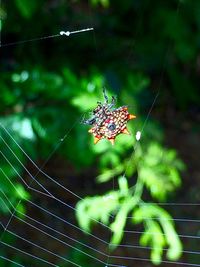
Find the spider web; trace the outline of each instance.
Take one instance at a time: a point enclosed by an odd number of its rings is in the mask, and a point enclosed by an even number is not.
[[[1,134],[0,138],[6,147],[6,151],[0,150],[0,154],[15,173],[19,180],[26,188],[31,195],[31,199],[25,199],[26,212],[19,209],[22,199],[14,206],[12,200],[8,198],[7,193],[0,188],[0,200],[8,210],[9,214],[8,218],[3,218],[0,222],[1,232],[0,241],[2,248],[9,252],[5,255],[0,255],[0,257],[5,264],[10,263],[15,264],[12,266],[79,266],[83,267],[88,266],[87,263],[76,263],[73,256],[75,252],[83,256],[83,261],[90,260],[91,266],[116,266],[120,267],[131,266],[137,262],[151,262],[149,258],[140,257],[121,256],[116,252],[111,254],[108,250],[111,230],[107,225],[93,219],[97,225],[97,229],[92,234],[79,228],[76,222],[70,214],[76,210],[72,203],[71,198],[78,200],[83,199],[80,195],[76,193],[76,189],[64,186],[58,179],[47,174],[44,170],[45,166],[63,143],[68,141],[71,131],[76,127],[80,120],[79,117],[72,126],[58,142],[54,149],[41,167],[34,162],[25,150],[14,137],[8,128],[0,122],[0,130]],[[160,93],[164,70],[165,70],[165,60],[164,60],[160,83],[153,101],[140,132],[143,133],[147,122]],[[134,250],[147,251],[152,248],[133,244],[120,244],[118,248],[134,255]],[[60,32],[59,34],[22,41],[15,43],[4,44],[0,46],[7,46],[53,38],[60,36]],[[200,266],[198,263],[176,262],[163,260],[162,262],[170,265],[191,266]],[[200,223],[199,219],[179,218],[173,218],[177,223],[186,224],[188,222],[196,224]],[[199,206],[200,203],[159,203],[160,205],[171,206]],[[7,174],[0,167],[1,176],[3,176],[14,190],[18,191],[18,189]],[[200,236],[180,232],[179,237],[186,239],[193,239],[199,242]],[[32,168],[27,168],[16,153],[16,149],[20,150],[29,163]],[[13,161],[17,162],[24,170],[24,172],[31,179],[25,179],[18,171]],[[140,231],[125,230],[125,235],[130,235],[134,237],[144,232]],[[200,255],[200,251],[186,250],[181,251],[187,255],[193,254]],[[53,209],[55,205],[59,207],[60,214]],[[137,148],[137,142],[130,158],[134,156],[134,152]],[[17,261],[22,257],[24,261],[23,265]],[[13,239],[17,239],[16,246],[13,245]],[[90,29],[84,29],[74,33],[79,33]],[[59,188],[59,196],[56,192],[56,188]],[[33,253],[28,252],[31,246]],[[7,156],[12,154],[12,160]],[[12,146],[9,144],[8,139],[12,142]],[[88,236],[86,240],[84,233]],[[167,50],[166,55],[167,57],[169,49]],[[4,237],[9,236],[9,240]],[[6,255],[12,255],[10,258]],[[82,234],[82,239],[79,238]],[[103,230],[103,237],[101,228]]]

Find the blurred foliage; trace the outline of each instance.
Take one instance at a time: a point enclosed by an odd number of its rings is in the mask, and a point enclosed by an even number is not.
[[[165,103],[170,103],[185,112],[200,104],[198,81],[200,69],[199,57],[200,1],[183,0],[158,1],[153,4],[150,0],[137,1],[133,0],[123,1],[96,0],[84,1],[72,0],[40,1],[17,0],[3,2],[0,9],[0,27],[2,44],[16,42],[56,34],[63,30],[74,30],[93,26],[96,31],[76,35],[66,38],[60,37],[16,45],[3,46],[1,58],[0,130],[1,156],[0,214],[9,214],[6,196],[15,207],[20,199],[26,199],[30,196],[19,175],[23,178],[24,172],[22,164],[26,165],[27,160],[17,144],[23,147],[33,160],[46,159],[60,141],[62,145],[57,153],[73,165],[80,173],[86,168],[95,168],[98,173],[97,182],[107,182],[118,178],[119,189],[114,188],[102,196],[87,197],[77,204],[79,222],[83,229],[91,230],[92,219],[99,220],[110,226],[113,233],[111,247],[117,246],[123,238],[123,232],[128,214],[132,214],[132,222],[144,225],[145,231],[140,240],[142,245],[152,246],[151,258],[154,263],[160,263],[164,247],[168,248],[167,258],[176,259],[180,256],[181,246],[169,213],[155,204],[148,204],[146,199],[142,199],[144,188],[148,190],[150,197],[158,201],[166,201],[181,184],[180,171],[184,168],[175,151],[164,147],[164,135],[160,123],[150,117],[145,126],[142,136],[142,142],[138,144],[133,152],[135,141],[133,137],[138,129],[142,129],[158,89],[161,88],[162,96],[156,103],[155,109],[165,114]],[[109,95],[118,95],[118,105],[128,105],[131,112],[137,115],[137,120],[128,124],[133,136],[118,136],[114,148],[105,139],[94,147],[91,136],[87,134],[88,127],[80,124],[81,118],[86,117],[102,97],[102,86],[108,87]],[[21,209],[25,209],[23,202],[20,202]],[[110,222],[113,215],[114,221]],[[15,186],[15,191],[11,184]]]
[[[127,158],[127,161],[119,163],[109,171],[109,170],[99,176],[99,181],[104,182],[118,174],[128,173],[126,178],[124,175],[118,178],[119,189],[110,191],[102,196],[87,197],[77,203],[77,217],[79,224],[83,230],[90,233],[92,225],[99,221],[109,226],[113,234],[110,245],[113,250],[121,241],[124,234],[124,230],[128,216],[131,212],[133,223],[144,223],[144,232],[141,236],[140,241],[141,245],[149,245],[152,247],[151,258],[153,263],[157,264],[161,263],[163,251],[163,247],[168,247],[167,258],[171,260],[176,260],[180,257],[182,250],[182,244],[175,231],[173,220],[167,211],[155,204],[149,204],[143,201],[142,197],[145,187],[149,189],[151,196],[160,201],[166,200],[168,194],[173,192],[180,185],[181,181],[179,171],[184,169],[183,163],[177,158],[174,150],[167,150],[163,148],[157,143],[147,143],[143,150],[140,145],[135,146],[134,154],[131,159]],[[134,186],[130,186],[127,178],[137,177],[137,181]],[[105,150],[102,157],[106,156]]]

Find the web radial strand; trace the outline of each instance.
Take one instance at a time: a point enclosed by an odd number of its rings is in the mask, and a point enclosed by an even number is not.
[[[54,229],[43,223],[25,214],[20,212],[17,212],[22,215],[24,216],[22,217],[29,219],[34,222],[35,222],[40,225],[45,227],[45,228],[50,230],[54,232],[75,242],[87,248],[104,256],[108,256],[107,255],[99,250],[96,249],[90,246],[75,239],[71,237],[70,236],[63,233]],[[14,215],[14,217],[22,222],[31,226],[35,228],[33,224],[27,222],[19,217]],[[68,244],[64,242],[62,243],[68,246]],[[53,238],[55,237],[53,235],[49,235]],[[102,240],[103,243],[107,244],[106,242]],[[40,231],[40,230],[38,227],[37,229]],[[79,230],[81,230],[80,227]],[[89,255],[88,255],[89,257],[91,256]],[[12,205],[11,202],[10,204]],[[0,198],[1,200],[1,196]],[[4,226],[3,228],[5,228]]]
[[[25,168],[25,171],[28,171],[28,173],[37,183],[39,185],[47,192],[48,192],[49,196],[51,196],[56,200],[60,202],[64,205],[73,209],[76,209],[71,206],[58,199],[51,194],[44,186],[35,179],[27,169],[21,162],[13,151],[6,142],[5,143],[9,149],[19,161],[23,168]],[[82,199],[81,197],[74,193],[70,190],[56,181],[51,177],[44,172],[34,163],[29,156],[28,155],[28,159],[30,159],[32,163],[36,166],[38,170],[52,181],[56,183],[57,185],[61,186],[64,190],[68,191],[80,199]],[[200,220],[185,219],[177,218],[168,219],[164,218],[166,220],[172,220],[180,222],[194,222],[199,223],[200,221]],[[20,178],[23,179],[19,174],[14,167],[8,160],[2,152],[0,150],[0,152],[8,162],[14,169],[17,173]],[[16,144],[27,157],[27,155],[26,153],[19,144],[14,140]],[[101,224],[107,228],[109,227],[104,224],[95,220],[95,222]],[[13,141],[13,138],[6,129],[6,132]],[[133,217],[128,216],[127,218],[131,219]],[[3,141],[5,141],[4,138]],[[1,138],[2,140],[2,137]],[[23,181],[24,183],[24,180]]]
[[[104,262],[98,259],[98,258],[91,255],[73,246],[72,246],[69,244],[65,242],[60,239],[57,238],[52,235],[51,235],[44,231],[39,228],[37,228],[31,224],[22,219],[18,217],[16,218],[18,219],[24,223],[28,225],[38,231],[48,236],[61,243],[63,244],[61,245],[65,245],[68,246],[81,253],[101,263],[105,263]]]
[[[195,251],[194,253],[196,253]],[[116,257],[118,257],[117,255]]]
[[[186,251],[181,251],[184,253],[193,253],[199,255],[200,253],[200,252]],[[152,249],[149,247],[150,248],[138,246],[130,246],[130,247],[142,249],[140,248],[144,249],[142,248],[148,249]],[[117,255],[112,255],[114,256],[110,256],[115,258],[118,259],[116,258],[121,258],[121,257]],[[99,261],[103,263],[105,262]],[[123,258],[126,259],[126,257]],[[97,261],[99,260],[97,259],[96,259]],[[129,247],[128,245],[127,247]],[[125,245],[124,246],[125,248]]]
[[[55,230],[48,226],[34,219],[29,216],[23,214],[25,217],[31,219],[31,220],[36,222],[40,224],[41,225],[45,226],[45,227],[50,229],[68,238],[73,240],[73,241],[77,242],[82,245],[87,247],[88,248],[105,256],[109,256],[107,255],[106,254],[101,252],[101,251],[94,249],[93,248],[88,246],[83,243],[82,243],[77,240],[70,238],[72,237],[67,236],[64,234],[60,232]],[[121,247],[134,248],[141,249],[151,249],[151,247],[140,246],[136,245],[126,245],[121,244],[121,245],[118,246]],[[199,255],[200,253],[200,252],[196,251],[192,251],[186,250],[188,251],[182,250],[183,253],[194,254]],[[166,249],[162,249],[166,251],[168,250]],[[105,243],[108,245],[108,244],[106,241]],[[104,242],[103,239],[102,241]]]
[[[39,38],[32,39],[9,44],[3,44],[3,46],[15,45],[17,44],[36,41],[51,38],[58,37],[62,35],[66,36],[70,36],[70,34],[74,34],[90,30],[94,30],[93,29],[85,29],[71,32],[67,31],[62,31],[58,34]],[[44,208],[30,201],[26,202],[34,206],[34,205],[45,213],[52,216],[58,220],[68,224],[74,227],[78,230],[80,230],[80,228],[58,216]],[[41,191],[35,189],[29,185],[27,187],[33,191],[37,193],[47,197],[47,198],[51,198],[56,201],[71,209],[76,210],[71,206],[55,197],[48,190],[46,194]],[[82,198],[72,191],[60,184],[51,177],[47,175],[43,170],[42,172],[43,166],[41,169],[36,165],[34,166],[37,167],[39,173],[41,173],[48,178],[58,186],[69,192],[73,195],[80,199]],[[129,257],[121,257],[117,255],[105,255],[109,258],[114,259],[120,258],[129,261],[131,260],[146,261],[150,262],[150,259]],[[160,92],[160,86],[159,91],[155,98],[144,123],[141,133],[142,133],[151,113]],[[174,264],[174,263],[186,266],[200,266],[199,264],[190,264],[182,262],[176,262],[162,261],[169,264]],[[175,218],[176,221],[185,222],[191,222],[198,223],[200,220],[187,219]],[[135,248],[138,246],[130,245],[119,245],[119,247]],[[35,220],[35,219],[25,215],[25,217],[38,223],[44,226],[41,222]],[[11,223],[12,218],[21,219],[16,216],[14,211],[10,219]],[[137,231],[125,231],[125,233],[144,233]],[[124,267],[124,265],[112,265],[107,262],[107,266],[117,266]],[[7,230],[9,223],[5,226],[1,223],[2,228]],[[200,205],[199,203],[186,203],[186,205]],[[196,236],[186,236],[189,238],[200,238]],[[171,203],[163,203],[163,205],[174,205]],[[104,244],[110,244],[99,238]],[[190,253],[195,253],[199,254],[199,252],[190,251]],[[178,203],[177,205],[185,205],[185,203]],[[61,235],[63,234],[56,230],[56,233]],[[31,159],[25,152],[25,154],[30,161]],[[35,231],[40,231],[40,229],[36,228]],[[54,235],[49,235],[53,238],[54,238]],[[182,235],[178,235],[182,237],[187,237]],[[77,242],[77,240],[73,240],[71,241]],[[142,249],[145,247],[137,247]],[[15,210],[17,208],[12,206]],[[132,217],[126,217],[130,219]],[[67,245],[64,242],[63,245]],[[33,165],[35,163],[32,161]],[[23,266],[22,264],[18,266]],[[188,253],[185,250],[184,252]],[[161,80],[162,82],[162,75]],[[29,225],[33,226],[32,224]],[[81,242],[78,243],[82,244]],[[114,184],[113,187],[114,189]],[[55,266],[57,265],[52,265]],[[79,266],[81,265],[76,265]]]
[[[72,191],[68,189],[62,185],[50,176],[47,174],[40,168],[37,165],[25,151],[13,137],[5,127],[0,123],[0,127],[4,130],[11,139],[17,146],[27,158],[34,166],[38,171],[38,173],[40,173],[44,175],[45,177],[49,179],[57,185],[61,187],[63,189],[67,191],[78,198],[78,199],[82,199],[81,197]],[[43,188],[43,186],[35,179],[29,171],[29,174],[33,180]],[[19,160],[15,153],[14,152],[11,148],[9,148],[12,152],[15,157]],[[48,190],[47,193],[51,195]],[[8,147],[10,146],[5,142]],[[20,163],[22,166],[23,167],[22,163]],[[64,138],[66,138],[65,136]],[[46,188],[45,190],[47,190]],[[54,152],[55,154],[55,151]]]
[[[66,235],[61,233],[50,227],[38,221],[37,221],[29,216],[26,215],[21,213],[22,212],[17,212],[21,214],[26,218],[32,219],[31,220],[36,222],[41,225],[44,226],[49,229],[66,237],[69,238],[74,241],[80,243],[78,244],[83,244],[81,245],[88,247],[86,248],[92,249],[92,250],[101,254],[104,256],[106,255],[100,251],[97,250],[82,243],[77,240],[74,239]],[[57,241],[59,241],[63,244],[68,245],[66,246],[71,246],[65,242],[64,242],[61,240],[59,240],[53,236],[54,235],[49,235],[49,234],[43,231],[40,230],[42,229],[37,228],[31,224],[25,221],[18,217],[14,216],[16,218],[32,227],[36,230],[41,231],[41,232],[46,234],[47,235],[48,235],[54,239],[57,239]],[[85,253],[84,251],[78,250],[80,252],[88,256],[89,257],[91,257],[97,261],[102,262],[100,263],[104,263],[105,262],[101,261],[97,258]],[[11,203],[7,197],[6,197],[11,206],[13,207],[12,203]],[[74,246],[73,248],[77,250]],[[4,195],[6,196],[5,193]]]
[[[19,239],[20,239],[37,248],[45,252],[45,253],[49,253],[49,254],[58,258],[64,261],[65,262],[71,263],[74,266],[82,267],[82,266],[75,263],[55,253],[41,246],[39,246],[39,245],[20,236],[9,230],[7,230],[7,232],[16,237]]]
[[[14,185],[10,180],[8,177],[9,176],[6,176],[6,175],[3,171],[4,176],[5,175],[9,181],[12,185],[14,188],[15,186]],[[13,218],[13,213],[12,216]],[[14,217],[16,217],[15,215]],[[116,264],[115,266],[117,266]],[[15,188],[15,189],[16,189],[17,188]],[[37,230],[37,229],[36,228],[36,230]],[[51,237],[52,237],[52,236],[51,235]],[[80,252],[81,252],[81,251],[80,250]],[[110,266],[111,266],[111,265],[110,264]]]
[[[174,218],[174,220],[183,221],[183,222],[185,221],[196,222],[200,222],[198,220],[194,220],[184,219],[181,220],[180,218],[178,219]],[[183,235],[179,235],[180,237],[191,238],[195,238],[199,239],[200,237],[196,236],[191,236]],[[123,232],[128,233],[139,233],[136,231],[128,231],[126,230]],[[73,209],[75,209],[69,205],[65,203],[63,204],[67,205],[67,207],[69,207]],[[57,200],[56,197],[55,200]],[[103,226],[105,226],[104,223]],[[164,232],[163,235],[165,235]],[[108,228],[107,225],[106,227]],[[143,233],[142,231],[141,233]]]
[[[0,122],[0,125],[6,132],[9,136],[20,149],[24,154],[34,165],[38,170],[38,171],[57,185],[59,186],[66,191],[67,191],[73,195],[80,199],[82,199],[81,197],[74,193],[70,190],[66,188],[66,187],[62,185],[54,179],[48,175],[37,166],[22,148],[14,139],[7,130],[4,128]],[[33,176],[27,169],[14,152],[12,148],[9,146],[7,142],[5,142],[6,146],[8,147],[11,152],[20,163],[25,170],[26,171],[28,171],[28,173],[35,182],[43,189],[48,193],[47,197],[51,197],[59,202],[64,205],[74,210],[77,210],[63,201],[57,198],[51,193],[38,181]],[[5,159],[8,163],[14,170],[16,173],[22,180],[24,183],[24,180],[10,161],[6,158],[5,154],[1,151],[0,152]],[[92,220],[101,225],[107,228],[109,228],[108,226],[98,221],[93,218],[91,218]],[[31,187],[25,182],[26,186],[29,188]],[[4,138],[3,140],[5,141]]]
[[[0,226],[4,229],[5,228],[4,224],[0,221]]]
[[[27,267],[23,265],[22,264],[18,263],[17,262],[10,259],[4,256],[0,255],[0,258],[4,260],[14,264],[21,267]]]
[[[87,28],[83,29],[70,31],[61,31],[57,34],[46,36],[24,40],[15,42],[7,43],[3,44],[5,43],[0,42],[0,48],[11,46],[24,44],[26,43],[30,43],[38,41],[60,37],[66,36],[67,37],[71,36],[69,35],[84,33],[89,31],[93,31],[95,29],[93,28]]]
[[[126,231],[124,232],[131,233],[135,233],[137,231]],[[191,238],[189,237],[197,238],[199,237],[193,236],[187,236],[187,237]],[[179,235],[182,237],[184,237],[184,235]],[[181,220],[180,218],[179,220]],[[175,217],[175,219],[176,219],[176,218]],[[195,221],[196,223],[196,220]]]
[[[138,249],[149,249],[149,250],[153,248],[149,247],[134,245],[119,245],[119,247],[135,248]],[[49,227],[38,221],[37,221],[34,219],[26,215],[25,216],[25,217],[37,222],[38,224],[39,222],[39,224],[51,229],[51,230],[55,231],[61,235],[62,235],[66,237],[71,239],[71,237],[67,236],[64,234],[51,228],[52,227]],[[72,239],[73,241],[77,242],[82,245],[87,247],[88,248],[93,250],[98,253],[102,254],[104,256],[109,256],[107,255],[106,254],[101,252],[101,251],[94,249],[93,248],[88,246],[83,243],[79,242],[78,240]],[[193,254],[200,255],[200,252],[196,251],[188,251],[182,250],[183,253],[189,254]],[[163,250],[166,251],[168,250],[164,248]]]
[[[61,256],[43,247],[42,247],[35,243],[29,240],[24,238],[13,232],[9,230],[8,229],[8,223],[4,229],[4,233],[6,230],[6,232],[11,234],[19,239],[20,239],[40,249],[41,250],[45,251],[45,252],[50,254],[58,258],[64,260],[62,261],[68,262],[72,264],[74,265],[72,266],[78,266],[82,267],[81,266]],[[39,230],[39,231],[48,235],[48,233],[46,233],[28,223],[21,219],[22,218],[17,217],[17,218],[21,220],[26,224],[27,224],[31,226],[35,228],[33,229]],[[34,257],[38,259],[41,260],[41,258],[36,256]],[[16,217],[15,215],[11,214],[14,215],[11,217]],[[46,261],[42,259],[43,263],[44,262]],[[2,244],[2,240],[1,239],[0,241]],[[56,238],[52,236],[55,240]],[[9,207],[8,209],[10,210]],[[2,239],[2,237],[0,238]]]
[[[147,247],[137,246],[132,245],[134,246],[128,245],[121,245],[119,246],[129,247],[136,248],[147,249],[151,249]],[[193,253],[198,255],[199,253],[200,252],[190,251],[183,251],[181,252],[188,253]],[[115,257],[116,258],[118,258],[117,254]],[[31,217],[27,216],[25,217],[29,217],[29,218]]]
[[[84,230],[83,230],[79,227],[73,224],[72,224],[66,220],[65,220],[57,215],[44,208],[29,200],[26,200],[26,202],[39,209],[43,212],[47,213],[47,214],[52,216],[58,220],[75,228],[76,229],[80,230],[82,233],[82,231],[91,236],[102,242],[106,243],[104,244],[108,244],[108,243],[96,236]],[[8,177],[5,173],[4,174],[14,188],[16,189],[15,186]],[[2,192],[2,190],[0,191],[6,196],[4,192]],[[15,208],[14,206],[13,208]]]
[[[37,260],[38,261],[40,261],[49,265],[52,266],[58,267],[58,265],[56,265],[50,262],[39,257],[29,253],[25,251],[14,246],[10,245],[9,244],[2,241],[0,241],[0,243],[7,247],[17,251],[18,252],[19,252],[25,255]],[[17,264],[19,263],[13,262]],[[22,266],[26,267],[23,265],[22,265]]]
[[[170,265],[173,264],[184,266],[190,266],[199,267],[200,265],[200,264],[196,263],[190,263],[178,261],[172,261],[162,260],[162,263],[165,263]],[[144,258],[134,257],[126,257],[120,256],[117,258],[120,258],[126,260],[142,261],[151,262],[151,259]],[[114,258],[117,256],[110,256],[110,258]],[[131,265],[129,266],[129,265],[126,267],[132,267]]]
[[[50,236],[54,239],[57,239],[57,240],[65,245],[69,246],[75,249],[89,257],[94,259],[96,261],[105,264],[105,262],[84,252],[84,251],[78,249],[73,246],[71,246],[65,242],[54,237],[55,236]],[[24,253],[25,254],[29,255],[39,260],[50,264],[54,266],[58,266],[46,261],[45,260],[28,253],[24,252],[24,251],[12,246],[8,245],[8,244],[1,241],[1,243],[10,247],[14,248],[14,249]],[[6,231],[21,239],[29,243],[30,243],[35,246],[40,248],[41,249],[43,250],[45,249],[40,246],[38,246],[38,245],[34,243],[29,241],[30,240],[25,239],[20,236],[9,230]],[[20,218],[15,216],[16,218],[20,220],[26,224],[30,225],[30,226],[35,228],[34,226],[28,223]],[[38,228],[37,229],[37,230],[48,235],[50,235],[49,234],[45,232]],[[116,266],[121,267],[121,265],[113,264],[108,265],[111,266]],[[46,249],[44,250],[51,254],[52,254],[52,251],[46,250]],[[59,257],[60,259],[60,256],[59,255],[54,253],[53,255]],[[100,251],[97,251],[96,249],[96,251],[100,253]],[[81,266],[79,265],[74,265],[77,266]],[[71,261],[68,262],[72,263]],[[66,261],[68,261],[67,258]],[[76,239],[75,241],[77,241]],[[73,264],[75,264],[74,262]]]

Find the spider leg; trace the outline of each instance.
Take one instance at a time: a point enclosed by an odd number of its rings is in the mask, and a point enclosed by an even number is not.
[[[117,98],[114,96],[112,96],[111,103],[109,104],[109,108],[113,108],[111,107],[115,106]]]
[[[91,118],[87,120],[83,119],[82,118],[81,123],[88,125],[92,125],[96,122],[96,118],[94,117]]]
[[[106,104],[108,104],[108,96],[106,94],[106,90],[104,86],[103,88],[103,93]]]
[[[111,104],[114,105],[116,104],[117,98],[118,97],[112,96]]]
[[[85,118],[85,114],[84,114],[81,116],[80,123],[85,124],[85,120],[86,122]]]

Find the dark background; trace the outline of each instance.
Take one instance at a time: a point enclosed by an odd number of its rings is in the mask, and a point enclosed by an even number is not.
[[[145,121],[144,136],[144,147],[154,140],[163,147],[175,149],[179,158],[184,162],[185,167],[181,174],[183,184],[173,193],[157,199],[158,202],[176,203],[181,205],[163,205],[174,218],[188,219],[184,221],[175,221],[177,234],[191,237],[181,237],[184,250],[200,252],[199,231],[200,205],[200,166],[199,162],[200,150],[200,94],[199,85],[200,63],[200,1],[180,1],[174,0],[164,1],[136,0],[118,1],[94,1],[38,0],[32,1],[16,0],[14,1],[2,1],[0,10],[1,22],[1,38],[0,121],[37,164],[57,182],[83,198],[89,195],[102,194],[114,187],[112,182],[100,184],[96,183],[95,177],[101,173],[105,164],[101,146],[94,148],[91,136],[87,132],[89,128],[79,123],[84,113],[87,118],[97,101],[102,99],[102,87],[106,86],[110,96],[115,94],[118,98],[117,106],[129,104],[131,113],[137,114],[138,120],[130,123],[133,131],[141,129]],[[78,200],[77,197],[54,183],[35,168],[1,127],[0,133],[29,171],[25,172],[17,160],[12,157],[5,143],[1,140],[2,151],[30,187],[26,187],[20,178],[1,154],[1,200],[5,199],[4,192],[14,206],[22,199],[28,199],[76,225],[75,212],[68,207],[38,192],[46,193],[33,178],[37,179],[49,191],[74,208]],[[35,230],[13,217],[8,229],[23,237],[45,248],[76,262],[82,266],[93,266],[98,263],[79,252],[45,236],[38,230],[38,224],[21,216],[22,219],[36,226]],[[16,209],[72,237],[101,251],[109,252],[107,246],[99,242],[35,207],[27,201],[21,201]],[[33,255],[36,255],[60,266],[70,266],[62,260],[7,232],[3,232],[2,240]],[[2,245],[0,254],[27,266],[50,266],[43,262],[35,260],[29,256]],[[149,249],[120,247],[112,255],[150,259]],[[33,41],[32,39],[58,34],[63,30],[75,30],[93,27],[94,31],[71,35],[70,37],[61,36]],[[126,264],[130,266],[152,266],[151,261],[121,260],[113,259],[113,263]],[[183,253],[180,262],[200,264],[200,257],[198,253]],[[5,226],[10,219],[9,211],[1,201],[0,210],[1,221]],[[138,244],[139,234],[124,234],[123,244]],[[98,225],[92,233],[108,241],[111,235]],[[19,189],[21,193],[15,193],[3,174],[4,172]],[[130,158],[132,150],[131,145],[123,150],[122,158]],[[126,229],[144,231],[140,226],[133,226],[130,222]],[[18,266],[2,259],[0,266]],[[90,252],[80,244],[76,245],[82,251]],[[75,242],[66,238],[67,243],[75,247]],[[176,263],[166,264],[162,262],[161,266],[176,266]],[[152,201],[150,195],[146,193],[146,199]],[[51,236],[61,238],[54,233],[50,231]],[[108,145],[106,152],[113,149]],[[105,257],[99,257],[105,262]],[[124,146],[123,141],[119,148]],[[197,205],[186,205],[192,203]]]

